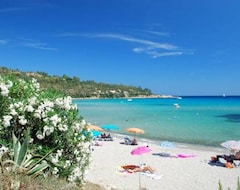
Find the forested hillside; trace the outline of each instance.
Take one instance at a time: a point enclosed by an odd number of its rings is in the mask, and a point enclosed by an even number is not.
[[[37,79],[41,86],[41,88],[55,90],[61,92],[74,98],[89,98],[93,97],[100,98],[114,98],[129,97],[148,96],[152,95],[151,90],[146,88],[144,90],[140,87],[129,86],[121,84],[114,84],[98,83],[92,80],[85,81],[81,81],[79,77],[74,76],[72,78],[66,75],[60,76],[51,76],[44,72],[39,71],[37,72],[24,72],[17,70],[10,69],[5,67],[0,67],[0,75],[13,75],[14,77],[18,77],[23,79],[27,81],[33,78]]]

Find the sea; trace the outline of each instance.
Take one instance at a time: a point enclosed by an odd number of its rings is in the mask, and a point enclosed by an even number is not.
[[[109,124],[118,126],[118,129],[110,132],[130,136],[134,135],[126,131],[127,128],[134,127],[145,130],[144,134],[137,134],[137,137],[149,139],[156,141],[170,141],[178,143],[186,143],[196,145],[212,146],[217,147],[223,142],[229,140],[240,140],[240,96],[184,96],[179,98],[133,98],[129,99],[125,98],[117,99],[74,99],[73,103],[77,104],[79,111],[79,115],[81,116],[88,122],[95,125],[101,126]]]

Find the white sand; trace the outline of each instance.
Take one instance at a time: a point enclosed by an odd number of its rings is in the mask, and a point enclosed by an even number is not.
[[[139,187],[151,190],[200,190],[218,190],[219,186],[218,184],[220,180],[224,190],[229,188],[232,190],[237,190],[237,184],[238,176],[240,176],[240,167],[230,169],[217,165],[213,165],[209,164],[210,157],[219,154],[228,153],[228,150],[220,147],[219,148],[195,146],[183,144],[177,144],[177,147],[173,149],[162,148],[155,142],[142,139],[137,146],[126,145],[122,144],[124,136],[116,135],[113,141],[102,141],[103,145],[101,146],[93,146],[94,149],[92,153],[92,164],[87,176],[87,180],[103,186],[108,189],[127,190],[132,190],[139,189]],[[157,176],[161,176],[161,179],[154,179],[146,175],[139,175],[139,173],[134,173],[130,174],[125,172],[120,172],[120,166],[132,164],[139,165],[140,161],[149,165],[154,169]],[[131,155],[130,152],[135,148],[142,145],[148,145],[152,151],[142,155]],[[165,157],[153,154],[161,153],[165,153],[167,152],[173,156],[181,153],[189,155],[193,154],[197,156],[188,158],[181,158]]]

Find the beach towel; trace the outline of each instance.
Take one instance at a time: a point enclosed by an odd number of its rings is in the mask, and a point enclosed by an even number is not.
[[[196,155],[192,154],[187,154],[179,153],[181,154],[177,154],[177,158],[189,158],[196,157]]]
[[[131,174],[133,173],[131,172],[130,172],[127,170],[122,168],[122,166],[118,166],[117,168],[116,166],[116,172],[121,175],[126,176],[130,175]]]
[[[137,172],[135,173],[140,173],[140,174],[148,177],[152,179],[161,179],[162,177],[162,175],[158,174],[156,174],[148,172]]]
[[[121,166],[117,167],[117,172],[120,174],[124,176],[130,175],[134,173],[143,175],[148,177],[152,179],[161,179],[162,177],[162,175],[158,174],[151,173],[149,172],[130,172],[129,170],[125,169]]]

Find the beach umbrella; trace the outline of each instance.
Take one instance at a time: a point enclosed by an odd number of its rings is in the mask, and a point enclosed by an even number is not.
[[[136,134],[138,133],[139,134],[143,134],[144,132],[145,131],[139,128],[127,128],[126,131],[129,132]]]
[[[232,140],[228,140],[223,142],[219,145],[223,146],[223,147],[228,149],[231,150],[235,151],[236,150],[240,150],[240,141]]]
[[[91,129],[92,136],[95,137],[102,135],[101,134],[101,132],[100,131],[92,130]]]
[[[85,136],[90,132],[91,133],[93,137],[96,137],[102,134],[100,133],[102,132],[94,130],[90,130],[89,132],[85,130],[84,129],[83,133]]]
[[[132,155],[141,155],[149,152],[152,151],[148,146],[140,146],[138,147],[133,149],[130,153]],[[139,189],[141,189],[141,176],[139,172]]]
[[[137,134],[144,134],[145,131],[139,128],[127,128],[126,131],[134,134],[134,140],[136,135]]]
[[[132,133],[134,133],[134,139],[136,135],[137,134],[144,134],[145,131],[139,128],[127,128],[126,131]]]
[[[103,125],[100,127],[104,130],[115,130],[119,129],[118,126],[111,124],[105,124],[107,125]]]
[[[118,126],[111,124],[104,124],[106,125],[102,125],[101,128],[106,131],[118,130]],[[110,136],[110,131],[109,134]]]
[[[92,130],[98,131],[102,131],[104,130],[100,127],[95,125],[87,125],[86,128]]]
[[[175,148],[176,147],[175,143],[168,141],[161,141],[159,144],[159,146],[167,148]]]
[[[159,146],[166,149],[166,153],[161,153],[162,156],[169,157],[170,155],[171,154],[167,153],[167,149],[169,149],[176,148],[176,144],[172,142],[168,141],[161,141],[159,144]]]

